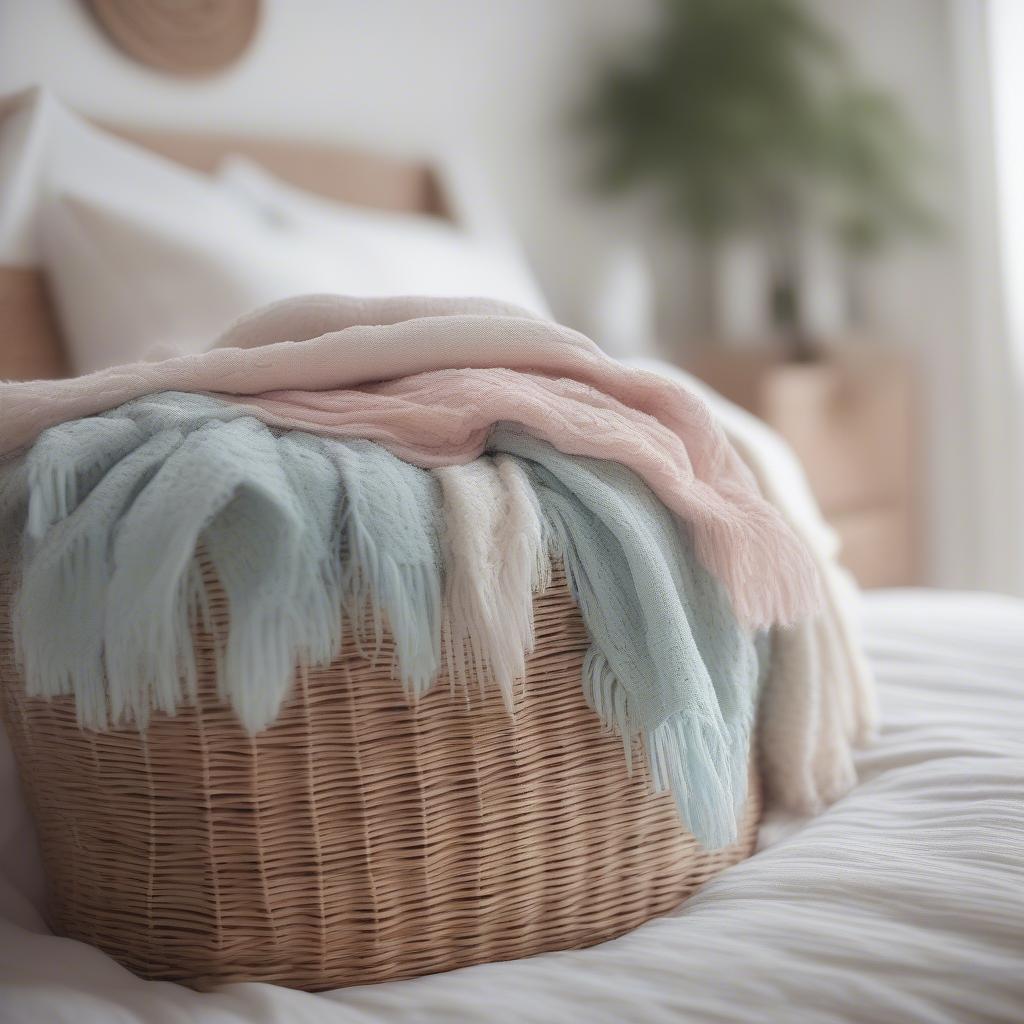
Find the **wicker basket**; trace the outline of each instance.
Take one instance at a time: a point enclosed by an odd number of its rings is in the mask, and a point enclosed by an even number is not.
[[[275,725],[251,739],[214,693],[214,639],[197,637],[201,669],[200,700],[172,717],[158,716],[145,734],[126,729],[102,734],[78,730],[71,699],[27,699],[13,662],[9,606],[11,581],[0,577],[0,685],[4,712],[38,829],[49,883],[50,922],[56,933],[94,944],[140,975],[203,987],[217,982],[255,980],[314,990],[401,978],[594,943],[612,938],[675,906],[701,883],[751,852],[761,805],[756,776],[739,843],[710,855],[680,826],[671,797],[650,795],[644,769],[627,776],[620,739],[605,734],[582,698],[579,677],[588,636],[561,574],[536,603],[537,648],[511,718],[496,691],[455,696],[443,680],[415,707],[408,706],[398,684],[348,646],[332,665],[300,679]],[[224,600],[215,605],[215,621],[225,622]]]

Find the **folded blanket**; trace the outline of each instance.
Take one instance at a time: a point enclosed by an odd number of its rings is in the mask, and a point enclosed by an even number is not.
[[[737,815],[745,802],[750,740],[757,694],[758,660],[751,635],[737,625],[722,587],[700,566],[688,534],[636,475],[617,463],[569,457],[515,427],[503,425],[492,433],[489,448],[521,459],[535,487],[593,645],[584,663],[584,690],[592,709],[629,744],[635,735],[641,738],[656,790],[671,789],[688,828],[710,849],[735,840]]]
[[[217,678],[221,694],[251,732],[273,722],[298,666],[327,664],[339,653],[344,621],[372,656],[379,648],[386,620],[396,642],[396,672],[413,698],[426,691],[439,674],[442,631],[442,580],[448,605],[443,620],[454,683],[490,677],[509,695],[532,646],[532,596],[545,581],[552,548],[562,559],[593,644],[583,666],[583,692],[604,723],[622,736],[628,757],[635,739],[642,741],[655,790],[670,789],[689,828],[709,848],[732,842],[746,793],[747,765],[759,664],[750,634],[736,622],[723,588],[698,562],[690,534],[634,473],[617,463],[567,456],[516,426],[501,424],[489,436],[490,459],[430,473],[407,465],[373,442],[277,432],[209,397],[168,392],[44,431],[25,457],[26,473],[7,465],[25,491],[3,490],[22,510],[28,536],[16,611],[18,650],[30,695],[74,694],[80,723],[93,729],[130,721],[144,728],[154,709],[170,714],[197,694],[192,624],[208,615],[201,559],[208,559],[229,601],[230,619]]]
[[[723,584],[741,621],[753,628],[797,620],[817,603],[815,573],[806,551],[758,489],[703,403],[689,391],[654,374],[628,369],[605,356],[584,336],[545,321],[510,315],[507,307],[479,302],[467,306],[402,300],[359,301],[323,298],[290,300],[242,322],[224,340],[232,344],[240,335],[271,343],[256,349],[220,348],[203,354],[109,370],[74,380],[0,384],[0,411],[4,424],[0,453],[13,451],[50,425],[110,409],[130,399],[165,390],[218,393],[225,397],[253,396],[237,411],[279,426],[376,440],[407,461],[423,466],[467,463],[482,452],[494,423],[505,418],[521,423],[563,452],[615,460],[635,470],[669,508],[690,524],[698,558]],[[301,341],[310,323],[327,333]]]
[[[788,448],[767,426],[671,365],[644,359],[638,365],[663,374],[703,395],[732,443],[753,473],[765,498],[777,508],[798,537],[803,540],[817,567],[822,593],[821,609],[802,623],[773,632],[770,673],[763,689],[759,726],[762,776],[770,803],[801,813],[815,813],[849,791],[856,782],[853,749],[866,742],[875,730],[878,714],[874,681],[862,648],[855,584],[838,562],[838,539],[823,520],[800,465]]]
[[[340,648],[343,607],[359,641],[372,651],[379,647],[385,620],[392,624],[403,681],[413,695],[423,692],[436,678],[440,662],[441,584],[439,541],[440,489],[430,473],[409,466],[370,441],[330,442],[292,432],[279,437],[251,417],[216,419],[223,404],[201,396],[169,394],[131,403],[113,413],[64,424],[44,432],[26,457],[25,495],[8,486],[6,500],[26,506],[27,538],[16,614],[18,649],[29,693],[44,696],[75,693],[79,721],[91,729],[126,720],[144,727],[154,708],[169,713],[196,694],[192,623],[206,611],[200,554],[208,558],[229,601],[231,617],[217,679],[222,693],[251,732],[273,722],[297,666],[328,664]]]
[[[569,582],[593,642],[585,660],[582,679],[585,698],[607,728],[622,736],[628,765],[636,738],[641,741],[655,791],[671,790],[683,820],[708,849],[732,843],[747,791],[749,753],[759,681],[759,657],[751,634],[738,626],[722,586],[699,564],[689,534],[634,473],[614,462],[567,456],[513,424],[503,423],[490,432],[487,457],[464,466],[434,470],[442,481],[448,557],[445,562],[448,616],[462,625],[448,630],[456,639],[454,680],[465,681],[468,662],[479,680],[496,679],[508,699],[525,670],[525,653],[532,649],[532,595],[545,584],[550,550],[564,562]]]
[[[499,686],[510,710],[515,682],[525,679],[526,656],[533,651],[533,595],[546,588],[550,578],[550,539],[531,483],[522,467],[514,459],[482,457],[464,466],[445,467],[434,471],[442,489],[445,585],[443,630],[448,667],[453,685],[467,685],[472,678],[482,687],[493,681]]]

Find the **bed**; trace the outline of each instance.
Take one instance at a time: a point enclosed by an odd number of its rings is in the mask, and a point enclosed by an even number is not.
[[[453,201],[447,194],[440,170],[426,162],[406,160],[318,144],[236,137],[141,131],[119,127],[110,129],[120,137],[199,172],[211,172],[227,155],[239,155],[251,159],[277,176],[311,192],[362,206],[449,218],[453,217]],[[7,264],[0,258],[0,313],[7,328],[0,351],[0,379],[53,378],[68,375],[69,365],[43,275],[36,267]]]
[[[679,910],[620,939],[591,949],[481,966],[420,979],[314,995],[261,985],[238,985],[207,993],[137,979],[97,951],[49,935],[38,910],[40,886],[24,850],[24,823],[5,816],[0,877],[1,1017],[12,1024],[193,1021],[208,1024],[232,1022],[467,1021],[837,1021],[1019,1021],[1024,1011],[1024,879],[1022,783],[1024,776],[1024,602],[996,596],[918,591],[879,591],[865,595],[864,610],[869,652],[880,679],[884,723],[879,743],[859,757],[861,784],[851,795],[809,823],[768,820],[761,831],[767,848],[727,871]]]
[[[475,967],[420,979],[314,995],[263,985],[236,985],[205,993],[137,979],[98,951],[49,934],[41,914],[42,880],[6,737],[0,748],[0,1020],[20,1022],[305,1021],[762,1021],[766,1019],[864,1021],[1021,1020],[1024,1010],[1024,602],[995,596],[918,591],[878,591],[863,596],[867,648],[880,682],[884,725],[878,742],[859,757],[860,786],[812,821],[766,819],[757,855],[723,874],[673,914],[593,949]],[[309,189],[357,202],[445,215],[449,209],[435,173],[427,166],[239,139],[146,136],[138,141],[198,168],[209,168],[223,153],[243,151]],[[1,378],[60,374],[66,367],[37,270],[0,268],[0,304],[6,316]]]

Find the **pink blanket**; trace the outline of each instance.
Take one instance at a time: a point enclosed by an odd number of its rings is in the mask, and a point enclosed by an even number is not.
[[[776,511],[760,497],[756,484],[700,398],[664,377],[618,364],[580,334],[504,305],[477,300],[353,299],[322,296],[286,300],[239,321],[209,353],[109,369],[73,380],[0,383],[0,455],[19,449],[50,425],[104,411],[137,397],[162,391],[208,392],[243,405],[267,424],[377,441],[408,462],[427,467],[467,463],[483,452],[491,425],[513,420],[566,453],[620,461],[638,473],[669,508],[692,526],[699,558],[726,586],[739,619],[755,627],[795,621],[814,607],[817,584],[811,559]]]

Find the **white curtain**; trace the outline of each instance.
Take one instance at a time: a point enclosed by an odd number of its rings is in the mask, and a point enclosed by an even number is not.
[[[960,110],[961,157],[966,324],[961,364],[966,405],[963,427],[969,459],[962,469],[963,494],[970,508],[970,537],[964,540],[970,555],[970,572],[965,584],[1024,595],[1024,410],[1024,113],[1024,0],[951,0],[953,64]]]
[[[1020,0],[992,0],[989,12],[989,38],[992,67],[993,117],[995,140],[997,192],[1003,277],[1004,317],[1012,391],[1013,430],[1010,449],[1013,459],[1013,489],[1011,495],[1012,528],[1017,541],[1009,567],[1009,589],[1024,594],[1024,542],[1019,538],[1024,522],[1024,58],[1024,2]]]

